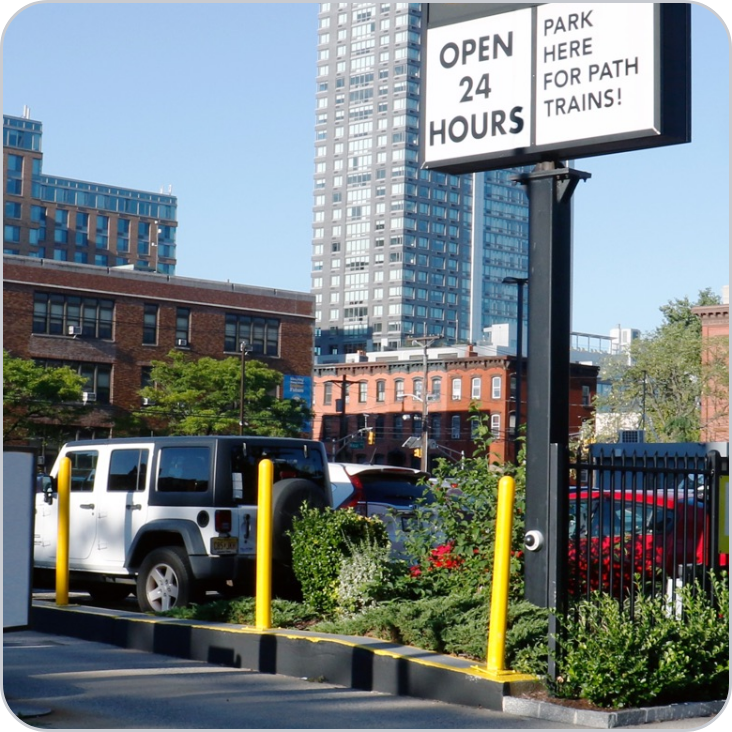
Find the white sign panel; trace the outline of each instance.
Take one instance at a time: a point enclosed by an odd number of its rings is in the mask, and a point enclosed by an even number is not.
[[[429,161],[435,161],[509,150],[530,145],[530,135],[532,32],[531,11],[527,9],[439,27],[429,31],[426,73],[429,80],[429,93],[425,105],[425,143]]]
[[[655,109],[654,5],[650,3],[593,4],[575,3],[548,3],[537,8],[537,61],[536,144],[541,145],[656,129]]]
[[[690,12],[688,3],[543,3],[511,10],[509,4],[480,4],[437,4],[434,24],[429,13],[426,31],[423,94],[422,160],[424,167],[458,172],[515,166],[545,160],[560,160],[690,141]],[[448,22],[452,11],[456,22]]]

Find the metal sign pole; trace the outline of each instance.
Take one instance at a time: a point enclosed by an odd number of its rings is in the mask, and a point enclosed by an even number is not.
[[[526,185],[530,204],[529,247],[529,267],[530,279],[529,298],[526,516],[527,548],[525,566],[526,599],[541,607],[554,607],[557,593],[566,594],[566,587],[559,587],[549,581],[563,576],[556,566],[550,568],[550,562],[567,561],[561,549],[550,553],[549,546],[558,538],[552,535],[552,524],[561,513],[560,502],[569,485],[566,473],[559,481],[552,471],[551,446],[556,445],[560,451],[567,449],[569,430],[569,388],[571,246],[571,197],[578,183],[591,175],[549,162],[540,164],[530,173],[519,176],[517,180]]]

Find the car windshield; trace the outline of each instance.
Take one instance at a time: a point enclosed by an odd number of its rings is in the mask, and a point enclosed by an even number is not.
[[[416,499],[422,497],[429,488],[420,483],[421,476],[390,475],[382,473],[375,474],[361,473],[357,477],[361,484],[363,499],[368,502],[379,502],[399,506],[412,505]]]
[[[673,527],[673,510],[663,506],[625,499],[604,497],[592,499],[590,506],[590,533],[591,537],[617,536],[623,534],[641,535],[645,533],[661,533]],[[570,538],[576,535],[587,536],[587,520],[588,500],[584,498],[580,501],[570,500],[570,509],[569,534]],[[576,521],[579,508],[579,527]]]

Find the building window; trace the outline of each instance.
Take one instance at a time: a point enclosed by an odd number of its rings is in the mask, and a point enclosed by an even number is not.
[[[280,321],[276,319],[227,314],[225,320],[225,337],[224,350],[228,352],[238,352],[240,341],[246,341],[252,349],[252,353],[269,356],[279,356]]]
[[[144,304],[143,325],[143,344],[148,344],[153,345],[157,343],[158,317],[158,305],[154,304]]]
[[[475,440],[479,434],[480,423],[480,419],[476,417],[471,417],[469,421],[470,421],[470,436],[471,440]]]
[[[438,401],[441,397],[441,389],[442,379],[438,377],[432,379],[431,386],[431,392],[429,396],[435,401]]]
[[[109,230],[109,216],[96,215],[96,232],[95,243],[97,248],[107,249],[109,244],[109,238],[108,234]]]
[[[176,346],[183,347],[188,347],[189,343],[190,323],[190,317],[191,313],[189,308],[182,308],[178,307],[176,313],[176,325],[175,332]]]
[[[20,241],[20,227],[11,225],[4,225],[4,242],[19,243]]]
[[[400,400],[404,398],[404,383],[403,379],[398,379],[394,381],[395,393],[395,399]]]
[[[386,383],[383,379],[376,382],[376,402],[385,402]]]
[[[423,398],[423,378],[415,378],[413,381],[413,394],[420,399]]]
[[[393,416],[393,436],[395,440],[401,440],[403,436],[403,423],[404,421],[401,415],[397,414]]]
[[[33,334],[68,335],[72,326],[81,330],[79,334],[84,337],[111,339],[114,307],[114,302],[111,300],[62,295],[38,292],[34,294]]]
[[[429,420],[429,426],[430,436],[434,439],[439,439],[441,436],[441,414],[431,414]]]
[[[359,403],[366,403],[368,396],[368,382],[359,382],[358,389],[358,399]]]
[[[76,372],[86,380],[82,390],[88,394],[94,394],[96,402],[101,403],[110,403],[111,391],[111,384],[112,364],[103,364],[49,360],[43,361],[44,360],[36,361],[38,365],[52,368],[57,367],[67,367]]]
[[[591,391],[589,385],[582,385],[582,407],[591,407]]]
[[[461,435],[461,421],[459,415],[453,415],[451,418],[451,439],[455,440],[460,439]]]
[[[374,430],[375,435],[376,439],[383,439],[385,432],[385,417],[382,415],[377,415],[375,419]]]
[[[471,381],[471,399],[480,400],[481,396],[481,377],[473,377]]]
[[[4,212],[5,218],[21,219],[21,204],[16,202],[9,202],[9,201],[5,203]]]
[[[490,424],[492,436],[496,439],[500,438],[501,434],[501,414],[492,414],[490,418]]]
[[[462,382],[460,378],[453,378],[452,383],[452,400],[460,400],[462,397]]]
[[[493,376],[491,383],[491,395],[492,399],[501,399],[502,387],[502,377],[498,376]]]
[[[333,385],[331,382],[324,382],[324,388],[323,405],[332,405]]]

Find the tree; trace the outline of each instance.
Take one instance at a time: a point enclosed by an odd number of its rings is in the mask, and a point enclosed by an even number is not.
[[[47,433],[49,425],[60,427],[71,422],[85,410],[81,405],[82,393],[86,379],[67,367],[45,367],[37,365],[34,361],[15,357],[3,349],[3,434],[5,442],[26,440]]]
[[[151,380],[154,384],[139,391],[141,396],[150,400],[151,406],[143,410],[143,414],[158,431],[174,434],[219,434],[236,433],[239,429],[239,400],[241,381],[241,360],[235,357],[219,360],[206,357],[195,360],[183,353],[173,350],[168,355],[168,361],[152,361]],[[245,402],[245,430],[247,434],[295,436],[302,432],[304,423],[311,418],[310,410],[304,403],[294,400],[278,399],[275,395],[276,389],[282,382],[282,375],[259,361],[251,359],[246,361]]]
[[[702,396],[719,396],[714,393],[728,384],[728,340],[705,344],[706,358],[702,359],[702,322],[692,311],[693,307],[718,304],[720,299],[708,289],[700,291],[696,304],[686,298],[673,300],[661,307],[663,322],[656,330],[633,342],[626,357],[609,357],[601,368],[600,379],[611,384],[609,392],[597,396],[595,405],[598,413],[609,412],[616,418],[606,422],[605,434],[598,434],[598,440],[613,442],[617,439],[617,428],[645,428],[654,442],[692,442],[700,440],[701,418],[700,404]],[[719,403],[728,406],[728,399],[718,399]]]

